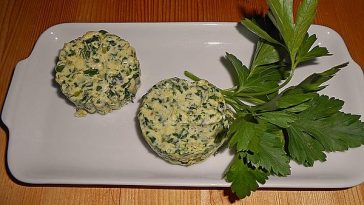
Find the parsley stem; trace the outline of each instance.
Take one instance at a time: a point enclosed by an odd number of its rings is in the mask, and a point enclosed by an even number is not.
[[[188,71],[184,71],[184,75],[194,81],[198,81],[202,79],[200,78]]]
[[[184,75],[194,81],[196,81],[203,80],[192,73],[188,71],[184,71]],[[229,97],[233,97],[235,96],[234,93],[235,92],[229,91],[234,88],[231,88],[227,90],[225,90],[218,88],[219,91],[224,95]]]
[[[236,96],[235,93],[235,92],[227,90],[221,90],[221,93],[224,95],[232,97],[232,96]]]

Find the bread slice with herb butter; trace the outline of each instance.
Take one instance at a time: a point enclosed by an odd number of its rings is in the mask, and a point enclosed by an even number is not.
[[[81,117],[89,113],[93,113],[106,114],[112,112],[112,110],[120,109],[123,105],[131,101],[134,97],[140,83],[140,73],[139,62],[136,57],[135,49],[125,40],[115,35],[102,30],[100,31],[91,31],[80,37],[65,44],[59,55],[57,64],[55,70],[55,80],[59,85],[62,92],[76,107],[75,116]]]
[[[187,166],[201,161],[215,153],[225,140],[224,134],[229,124],[229,112],[222,95],[216,87],[204,80],[192,82],[177,78],[173,78],[161,81],[152,87],[150,91],[144,96],[138,112],[138,117],[142,133],[145,139],[152,149],[163,159],[173,164],[183,165]]]

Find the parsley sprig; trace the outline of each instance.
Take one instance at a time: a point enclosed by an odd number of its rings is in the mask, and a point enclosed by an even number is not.
[[[324,56],[331,55],[325,47],[313,46],[317,38],[315,34],[309,35],[307,31],[314,20],[318,0],[305,0],[300,4],[295,19],[293,15],[293,0],[267,0],[270,9],[268,16],[276,30],[266,30],[254,20],[244,19],[241,23],[248,29],[259,37],[251,64],[248,69],[240,60],[230,53],[226,53],[226,59],[234,66],[235,76],[235,85],[228,89],[220,89],[226,101],[234,110],[234,118],[227,133],[229,147],[235,154],[233,159],[225,174],[225,179],[230,182],[232,190],[238,197],[243,198],[249,195],[259,187],[258,183],[264,184],[270,175],[281,176],[286,176],[290,174],[290,167],[289,162],[293,160],[305,166],[313,166],[314,161],[326,161],[326,152],[343,151],[364,144],[364,123],[359,120],[360,116],[340,112],[344,102],[338,99],[318,94],[319,91],[325,88],[323,84],[333,77],[342,68],[349,63],[339,65],[320,73],[314,73],[297,85],[283,89],[291,79],[296,68],[303,63]],[[201,79],[186,70],[185,75],[193,80]]]

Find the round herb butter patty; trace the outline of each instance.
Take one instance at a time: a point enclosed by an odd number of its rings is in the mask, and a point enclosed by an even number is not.
[[[95,113],[106,114],[116,109],[120,109],[123,105],[131,101],[136,94],[140,81],[140,72],[139,65],[134,48],[126,41],[117,36],[104,31],[91,31],[80,37],[67,43],[60,52],[56,68],[55,80],[60,86],[62,92],[77,108],[76,116],[84,116],[88,113]]]
[[[142,133],[146,141],[157,154],[167,161],[173,164],[190,165],[202,161],[217,151],[217,150],[224,142],[226,138],[223,136],[228,126],[228,110],[222,95],[216,87],[203,80],[191,83],[185,80],[176,78],[171,78],[160,82],[153,86],[151,90],[143,97],[142,103],[139,109],[138,117]]]

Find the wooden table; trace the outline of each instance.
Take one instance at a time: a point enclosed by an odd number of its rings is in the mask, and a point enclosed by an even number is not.
[[[0,0],[0,102],[2,107],[11,78],[13,69],[18,61],[27,57],[30,53],[40,34],[50,26],[65,22],[147,22],[192,21],[225,21],[236,22],[240,20],[243,15],[243,11],[257,0],[180,0],[99,0],[36,0],[32,1],[20,0]],[[191,205],[196,204],[229,204],[229,189],[207,188],[166,188],[119,186],[111,187],[89,186],[85,187],[69,186],[24,186],[12,180],[7,171],[5,162],[7,137],[2,124],[0,135],[0,204],[139,204],[173,204],[178,203]],[[332,28],[341,34],[345,41],[354,60],[364,68],[364,23],[362,19],[364,15],[364,0],[358,0],[343,1],[339,0],[321,0],[315,22]],[[254,193],[248,198],[234,202],[239,204],[364,204],[364,184],[352,188],[339,190],[290,190],[278,189],[260,190]]]

